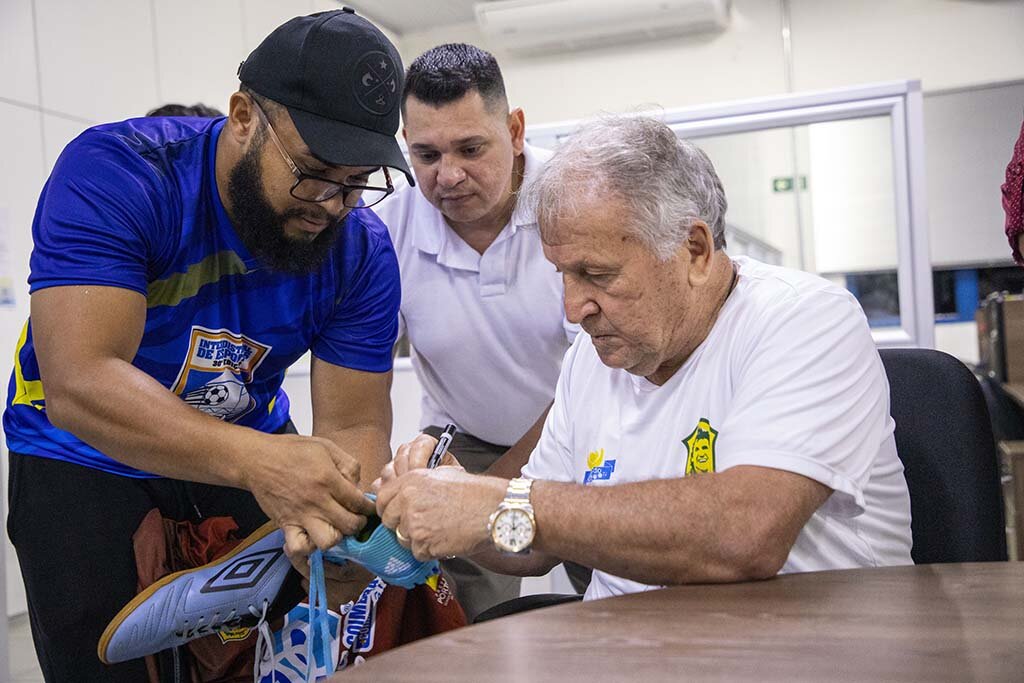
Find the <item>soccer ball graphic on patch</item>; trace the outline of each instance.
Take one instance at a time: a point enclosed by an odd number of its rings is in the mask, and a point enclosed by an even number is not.
[[[227,401],[230,395],[230,391],[228,387],[223,384],[215,384],[207,386],[202,398],[200,404],[204,406],[216,406],[222,404]]]
[[[184,399],[186,403],[206,413],[223,420],[230,420],[238,418],[251,410],[255,402],[250,395],[244,384],[230,373],[224,372],[215,379],[200,387],[185,394]]]

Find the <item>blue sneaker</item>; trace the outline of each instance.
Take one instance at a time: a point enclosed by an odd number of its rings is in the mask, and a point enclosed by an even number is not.
[[[261,626],[291,567],[283,550],[284,533],[269,521],[226,555],[200,567],[177,572],[164,577],[141,592],[114,617],[103,633],[97,647],[99,658],[105,663],[116,663],[138,658],[180,645],[200,637],[225,630]]]
[[[381,578],[385,583],[410,589],[417,585],[425,583],[432,577],[440,573],[438,562],[434,560],[422,562],[416,559],[410,550],[400,544],[393,530],[383,525],[378,517],[373,516],[361,532],[354,536],[346,536],[336,545],[323,553],[324,559],[336,564],[342,564],[348,561],[355,562]]]

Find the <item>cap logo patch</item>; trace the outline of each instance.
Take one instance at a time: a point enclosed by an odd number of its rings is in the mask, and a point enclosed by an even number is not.
[[[391,57],[384,52],[372,51],[360,57],[356,67],[356,81],[354,85],[354,92],[357,102],[368,112],[375,115],[385,115],[392,111],[397,102],[400,88],[398,81],[397,70]]]

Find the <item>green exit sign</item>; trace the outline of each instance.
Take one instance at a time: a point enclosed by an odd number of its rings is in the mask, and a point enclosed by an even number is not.
[[[794,189],[795,180],[793,176],[786,176],[784,177],[776,177],[772,179],[772,190],[777,193],[790,192]],[[804,175],[799,176],[801,190],[807,190],[807,177]]]

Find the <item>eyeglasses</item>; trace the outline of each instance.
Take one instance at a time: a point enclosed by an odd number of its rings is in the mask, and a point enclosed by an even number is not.
[[[376,205],[395,190],[387,168],[382,166],[369,174],[365,185],[355,185],[337,182],[306,173],[299,168],[285,149],[261,105],[253,98],[252,100],[265,122],[271,139],[287,164],[296,179],[290,190],[291,196],[303,201],[318,203],[326,201],[341,193],[344,206],[352,209],[367,208]]]

